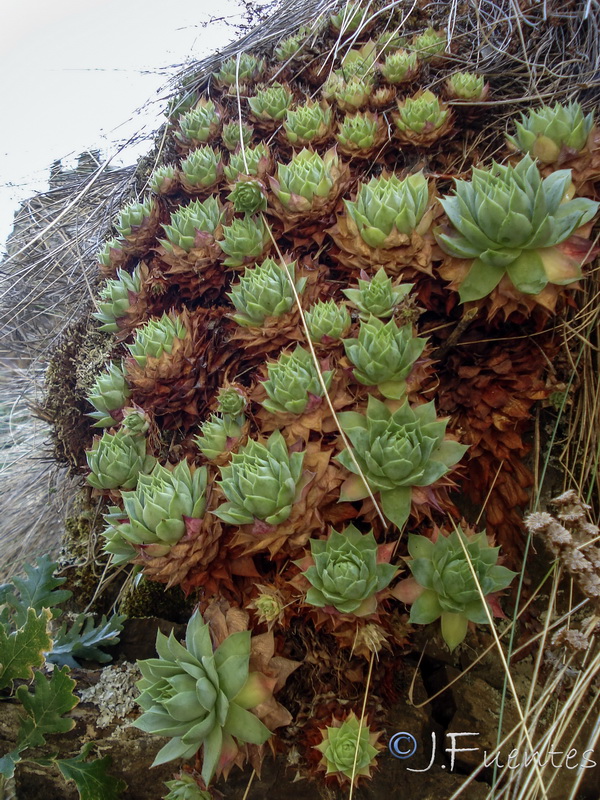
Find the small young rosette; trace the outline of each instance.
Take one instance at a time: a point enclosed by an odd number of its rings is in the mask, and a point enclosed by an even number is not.
[[[246,215],[242,218],[234,218],[229,226],[223,227],[223,240],[218,243],[226,257],[222,260],[224,265],[234,268],[239,268],[250,262],[254,262],[270,250],[272,242],[269,229],[262,216]]]
[[[485,533],[467,535],[458,527],[447,536],[438,533],[435,541],[419,535],[409,534],[408,541],[409,558],[408,563],[413,577],[400,583],[395,593],[399,598],[411,604],[410,622],[414,624],[428,624],[440,618],[442,636],[452,651],[466,637],[468,621],[478,624],[489,624],[489,618],[484,606],[484,598],[509,586],[516,573],[498,564],[499,547],[490,547]]]
[[[447,96],[451,99],[478,101],[485,100],[489,92],[489,85],[485,83],[484,77],[476,73],[466,72],[456,72],[449,77],[445,86]]]
[[[326,540],[310,539],[312,562],[302,574],[311,585],[306,594],[306,603],[321,608],[331,607],[343,614],[359,616],[366,616],[377,611],[377,594],[389,585],[397,571],[396,567],[386,562],[383,557],[384,548],[379,548],[372,532],[362,534],[352,525],[348,525],[342,533],[332,530]]]
[[[222,129],[221,136],[222,142],[226,149],[232,152],[242,148],[248,148],[253,137],[254,133],[254,128],[238,121],[225,124]]]
[[[295,262],[287,263],[287,271],[272,259],[266,259],[263,263],[251,269],[247,268],[237,284],[233,285],[229,296],[236,310],[233,320],[246,327],[260,327],[268,317],[280,317],[291,310],[295,302],[294,294],[290,281],[289,274],[298,294],[302,293],[306,284],[306,278],[295,280]]]
[[[317,145],[323,142],[330,137],[332,125],[332,112],[330,107],[325,103],[308,102],[295,110],[288,110],[284,123],[284,127],[287,140],[295,146]]]
[[[118,424],[122,415],[121,411],[127,405],[127,401],[131,395],[131,391],[121,367],[113,362],[109,362],[107,370],[97,377],[87,397],[88,402],[94,407],[95,411],[86,415],[95,420],[94,427],[111,427]]]
[[[279,83],[275,83],[268,87],[257,91],[255,97],[248,97],[248,103],[255,118],[260,122],[268,122],[273,123],[281,121],[286,115],[293,102],[293,95],[289,88]]]
[[[120,320],[124,320],[135,296],[141,292],[141,273],[139,265],[131,274],[125,270],[121,269],[117,270],[117,279],[107,279],[105,286],[100,290],[99,295],[98,311],[91,315],[100,322],[99,330],[109,333],[117,333],[120,329]]]
[[[323,731],[323,741],[314,747],[321,752],[322,756],[320,767],[326,770],[327,775],[335,776],[341,784],[352,780],[356,785],[360,777],[371,777],[370,771],[381,748],[377,746],[380,733],[372,732],[366,723],[360,721],[352,711],[343,721],[334,718],[331,725]]]
[[[234,209],[237,213],[251,214],[266,210],[267,206],[266,186],[259,179],[248,176],[240,176],[227,197],[233,205]]]
[[[347,35],[354,33],[361,27],[366,27],[368,16],[368,9],[362,6],[361,2],[347,2],[339,11],[330,16],[330,25],[334,33],[338,34]]]
[[[543,180],[535,162],[527,155],[515,166],[495,164],[488,170],[473,168],[472,182],[456,181],[455,194],[440,201],[452,225],[452,229],[439,229],[435,232],[440,248],[455,258],[474,260],[458,288],[461,302],[479,300],[492,292],[506,275],[518,292],[537,296],[549,284],[565,285],[577,281],[581,276],[581,259],[571,256],[567,250],[557,247],[597,214],[599,203],[586,198],[567,199],[571,180],[571,170],[558,170]]]
[[[155,203],[153,198],[150,197],[141,203],[137,202],[130,203],[121,209],[115,221],[115,228],[122,237],[127,238],[135,235],[136,231],[140,228],[153,216],[155,208]]]
[[[401,529],[410,514],[413,487],[429,486],[445,475],[461,459],[468,447],[445,437],[448,419],[437,419],[434,402],[412,407],[406,402],[395,411],[391,411],[386,405],[370,395],[365,416],[357,412],[342,412],[338,416],[342,428],[352,443],[355,458],[373,493],[379,495],[383,512],[388,519]],[[355,501],[368,497],[368,490],[348,450],[343,450],[336,458],[347,469],[354,474],[343,483],[340,500]]]
[[[181,256],[191,253],[194,260],[205,259],[216,259],[221,250],[215,245],[215,238],[221,233],[224,213],[217,197],[211,196],[204,201],[196,200],[185,206],[180,206],[171,215],[170,224],[162,224],[167,238],[159,240],[162,246],[168,254]]]
[[[127,346],[134,360],[140,367],[144,368],[150,359],[159,359],[164,354],[171,355],[177,339],[184,340],[187,334],[187,330],[181,317],[173,312],[165,313],[160,319],[150,319],[147,323],[136,330],[133,342]]]
[[[370,112],[347,114],[339,125],[339,130],[336,136],[339,151],[346,155],[367,158],[374,154],[381,146],[386,138],[386,129],[382,121],[377,115]]]
[[[240,85],[253,82],[259,78],[264,71],[265,64],[263,59],[260,59],[249,53],[242,52],[237,56],[232,57],[223,63],[219,71],[214,73],[216,81],[226,87],[235,87],[238,81]]]
[[[209,146],[204,146],[191,151],[187,157],[181,163],[180,177],[183,188],[190,194],[199,194],[215,187],[220,181],[223,175],[223,164],[219,153]]]
[[[163,800],[213,800],[213,796],[210,792],[202,790],[192,775],[182,772],[178,778],[164,782],[169,791],[163,798]]]
[[[264,743],[272,733],[249,709],[267,700],[270,695],[265,678],[259,673],[249,673],[251,635],[248,630],[230,634],[214,651],[208,625],[204,623],[201,614],[196,610],[187,625],[185,646],[179,643],[172,632],[168,638],[158,630],[156,642],[158,657],[137,662],[143,677],[137,684],[141,693],[137,700],[144,713],[132,724],[145,732],[171,738],[154,759],[153,767],[180,758],[192,758],[203,745],[202,779],[208,784],[217,770],[223,751],[238,753],[234,739],[258,745]]]
[[[445,54],[447,45],[447,39],[446,34],[442,31],[437,31],[430,27],[422,33],[413,37],[411,44],[411,50],[416,53],[419,59],[423,61],[432,61],[438,59]]]
[[[270,412],[277,415],[287,413],[300,414],[320,403],[324,393],[311,353],[299,344],[292,353],[281,353],[277,361],[267,364],[268,380],[261,382],[267,394],[267,398],[262,401],[262,406]],[[321,373],[325,387],[329,389],[334,372],[329,370]]]
[[[206,458],[211,461],[220,460],[227,456],[237,444],[243,435],[243,418],[241,422],[234,418],[226,416],[221,417],[214,413],[200,425],[200,434],[194,437],[194,442]]]
[[[590,133],[594,124],[594,112],[585,115],[579,103],[574,101],[565,106],[557,102],[554,106],[543,106],[538,109],[533,109],[526,113],[521,112],[521,121],[515,121],[515,136],[507,136],[508,143],[516,150],[530,155],[544,164],[551,164],[562,161],[584,150]]]
[[[186,149],[204,144],[216,137],[221,127],[222,112],[212,100],[202,98],[195,107],[180,117],[178,121],[180,130],[175,132],[175,137]]]
[[[430,147],[442,137],[448,134],[452,128],[452,113],[449,107],[429,90],[420,90],[414,95],[398,102],[398,112],[394,117],[396,125],[396,137],[401,143],[418,147]]]
[[[175,544],[193,532],[193,523],[205,516],[207,473],[205,467],[198,468],[190,467],[186,461],[181,461],[170,470],[157,463],[149,475],[140,475],[135,490],[121,492],[127,521],[114,525],[122,540],[131,544],[134,549],[148,558],[155,558],[167,555]],[[111,553],[110,543],[104,549]]]
[[[386,81],[394,85],[408,83],[414,80],[420,71],[420,65],[415,52],[409,52],[402,49],[388,55],[384,63],[380,68],[382,74]]]
[[[394,315],[395,310],[406,298],[413,287],[413,284],[394,285],[382,266],[376,273],[374,277],[370,279],[366,272],[361,272],[361,277],[358,281],[358,288],[350,288],[342,290],[352,306],[358,309],[361,319],[366,321],[372,316],[381,319],[386,319]]]
[[[151,471],[156,459],[146,453],[146,440],[141,437],[133,436],[122,430],[118,430],[113,434],[105,432],[102,437],[96,438],[91,448],[85,452],[90,473],[87,477],[87,482],[96,489],[103,491],[118,489],[133,489],[136,485],[140,474],[145,474]]]
[[[176,193],[179,188],[178,172],[174,165],[167,164],[157,167],[152,174],[149,180],[149,186],[152,192],[158,195],[167,196]]]
[[[229,163],[224,169],[225,175],[228,181],[232,183],[236,181],[240,176],[246,175],[255,177],[259,179],[264,179],[271,163],[271,158],[269,150],[265,144],[261,142],[254,147],[248,147],[242,150],[237,151],[231,154]]]
[[[320,344],[326,344],[343,338],[348,332],[353,321],[346,306],[337,304],[334,300],[318,302],[305,312],[305,319],[311,341]]]
[[[303,487],[302,467],[305,452],[290,452],[280,431],[275,431],[264,444],[251,440],[237,453],[232,454],[230,464],[221,468],[222,480],[218,483],[228,501],[212,512],[224,522],[234,525],[252,524],[261,519],[268,525],[276,526],[289,518],[293,506]]]
[[[386,323],[372,316],[366,321],[361,321],[357,339],[343,340],[346,355],[355,368],[353,374],[356,380],[367,386],[376,386],[384,397],[398,399],[403,397],[407,392],[406,380],[416,361],[422,354],[427,342],[424,338],[414,337],[411,324],[399,327],[393,319]]]

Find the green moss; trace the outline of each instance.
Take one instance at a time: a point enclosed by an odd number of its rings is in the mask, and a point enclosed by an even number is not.
[[[196,600],[193,596],[186,597],[179,586],[167,590],[164,585],[156,582],[146,580],[142,578],[127,594],[122,600],[119,609],[119,613],[123,613],[132,618],[139,618],[153,616],[181,623],[187,622],[194,608]]]

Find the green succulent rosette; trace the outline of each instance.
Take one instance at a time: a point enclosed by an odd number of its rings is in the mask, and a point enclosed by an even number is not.
[[[282,434],[275,430],[264,444],[251,440],[237,453],[232,453],[230,464],[221,468],[222,479],[219,484],[228,501],[212,512],[224,522],[234,525],[253,524],[257,519],[275,527],[289,518],[294,504],[303,486],[302,466],[305,452],[294,452],[290,454]]]
[[[103,244],[97,253],[96,258],[101,265],[105,267],[111,267],[115,256],[124,257],[123,247],[124,242],[116,238],[112,238]]]
[[[185,646],[179,643],[172,632],[169,637],[157,631],[156,648],[159,657],[136,662],[143,676],[137,685],[141,693],[136,701],[144,711],[133,725],[147,733],[169,737],[170,741],[160,750],[154,761],[153,767],[180,758],[191,758],[203,746],[202,776],[206,784],[210,783],[224,749],[237,749],[234,740],[261,745],[271,736],[271,732],[249,709],[264,701],[268,694],[263,687],[260,673],[249,673],[251,637],[249,630],[230,634],[214,652],[208,625],[204,623],[199,612],[195,611],[187,626]]]
[[[180,117],[178,121],[180,131],[175,131],[175,138],[184,144],[193,143],[197,144],[206,143],[217,135],[221,126],[221,114],[214,102],[203,98],[198,103],[195,107]]]
[[[349,312],[345,305],[339,305],[333,300],[318,302],[305,312],[305,319],[311,340],[316,343],[321,343],[343,338],[348,332],[352,324],[352,320]]]
[[[93,487],[102,491],[115,489],[128,490],[134,488],[140,475],[148,473],[154,466],[156,459],[146,453],[146,440],[139,437],[133,436],[122,430],[118,430],[113,434],[105,432],[101,438],[97,438],[90,449],[86,451],[86,457],[90,472],[86,481]]]
[[[489,624],[489,618],[485,609],[483,597],[507,588],[517,573],[497,564],[500,547],[489,547],[485,532],[468,537],[459,527],[447,536],[439,534],[435,542],[423,536],[408,534],[408,548],[411,559],[407,562],[414,579],[422,590],[411,605],[410,622],[414,624],[428,624],[440,618],[443,638],[452,651],[466,637],[468,620],[478,624]]]
[[[395,118],[396,126],[399,132],[410,139],[411,134],[420,134],[432,137],[436,132],[444,129],[448,125],[450,112],[448,108],[444,108],[438,97],[430,91],[418,91],[413,97],[409,97],[398,103],[398,113]]]
[[[312,356],[309,351],[298,345],[292,353],[281,353],[277,361],[267,365],[268,379],[261,383],[269,397],[262,401],[262,406],[270,412],[276,415],[282,413],[302,414],[313,405],[317,398],[322,398],[324,393]],[[326,371],[321,373],[325,385],[328,390],[335,371]]]
[[[395,411],[391,411],[386,405],[370,395],[365,416],[357,412],[343,412],[337,415],[342,428],[352,443],[355,458],[373,493],[379,493],[383,514],[400,529],[409,517],[413,487],[429,486],[445,475],[462,458],[468,447],[445,437],[448,419],[437,419],[434,402],[412,407],[406,402]],[[342,486],[340,501],[355,501],[368,497],[368,490],[347,448],[335,458],[353,474]]]
[[[232,267],[239,267],[250,261],[258,259],[268,247],[271,241],[269,230],[263,218],[247,215],[243,218],[235,218],[229,226],[223,227],[223,241],[219,241],[219,245],[227,257],[223,261],[224,265]]]
[[[224,145],[229,151],[235,151],[240,147],[248,148],[253,137],[254,133],[253,127],[243,123],[235,122],[231,122],[224,125],[221,134],[221,138]]]
[[[484,77],[478,73],[466,72],[457,72],[450,76],[446,83],[448,94],[452,97],[465,100],[482,100],[486,92],[486,87]]]
[[[212,800],[212,796],[210,792],[202,790],[192,776],[185,773],[181,773],[180,777],[170,781],[166,781],[165,785],[169,790],[168,794],[163,797],[163,800]]]
[[[228,198],[233,204],[235,211],[239,213],[252,214],[266,210],[267,204],[266,188],[262,182],[255,178],[245,178],[243,176],[234,185],[232,191],[228,194]]]
[[[372,179],[366,184],[361,184],[355,201],[344,200],[347,212],[351,218],[364,242],[371,247],[387,249],[398,246],[399,234],[402,242],[415,232],[423,233],[430,226],[430,214],[427,213],[430,205],[428,183],[421,171],[402,180],[398,179],[395,174]]]
[[[138,406],[128,407],[123,409],[123,418],[121,424],[123,430],[132,435],[138,436],[142,436],[150,429],[150,420],[147,414]]]
[[[328,105],[313,102],[309,102],[295,110],[288,110],[284,124],[287,140],[294,145],[304,145],[314,142],[320,142],[327,138],[331,130],[332,120],[332,111]]]
[[[309,33],[309,29],[301,28],[299,32],[282,40],[275,49],[274,54],[277,61],[282,62],[287,62],[292,60],[298,56]]]
[[[594,112],[584,115],[580,103],[572,102],[567,105],[557,103],[553,106],[543,106],[538,109],[533,109],[526,113],[521,112],[521,121],[515,121],[515,136],[507,136],[508,142],[518,151],[530,155],[544,164],[556,163],[563,154],[576,154],[584,149],[589,135],[594,124]]]
[[[209,146],[204,146],[191,151],[187,157],[181,163],[182,182],[193,189],[199,190],[208,188],[213,186],[220,181],[223,174],[223,165],[219,153]]]
[[[124,237],[131,236],[146,220],[150,218],[154,210],[154,199],[150,197],[141,203],[137,202],[128,203],[119,213],[115,221],[115,227],[119,234]]]
[[[98,311],[91,315],[103,324],[98,326],[99,330],[108,333],[115,333],[120,330],[118,320],[125,317],[132,301],[132,297],[140,293],[141,289],[141,278],[139,265],[131,274],[123,269],[117,269],[117,279],[108,279],[99,294]]]
[[[141,367],[145,367],[148,358],[160,358],[163,353],[171,354],[176,338],[182,340],[187,336],[187,329],[178,315],[164,313],[160,319],[152,319],[140,328],[136,329],[133,342],[127,346],[132,356]]]
[[[375,759],[379,751],[374,745],[377,741],[379,734],[371,733],[369,726],[359,721],[355,714],[351,713],[343,722],[335,720],[333,725],[325,730],[322,742],[314,747],[322,753],[321,765],[326,769],[326,775],[334,775],[340,779],[345,779],[357,781],[361,776],[370,777],[370,768],[374,765]]]
[[[203,517],[206,504],[207,471],[205,467],[191,468],[186,461],[181,461],[170,470],[157,463],[150,474],[140,474],[134,491],[122,491],[123,503],[127,520],[113,525],[121,541],[130,544],[136,552],[150,558],[163,557],[187,534],[189,522]],[[111,553],[111,542],[106,542],[105,551]]]
[[[326,99],[329,97],[333,98],[341,110],[352,113],[362,108],[367,105],[373,90],[373,77],[368,75],[351,77],[347,80],[337,75],[330,77],[324,86],[322,91],[323,95]]]
[[[549,284],[566,285],[581,278],[581,267],[555,247],[570,237],[578,228],[591,220],[597,212],[599,204],[587,198],[565,199],[571,183],[571,170],[558,170],[543,180],[535,163],[528,154],[515,166],[495,164],[488,170],[473,168],[472,182],[456,181],[455,195],[440,200],[454,230],[437,229],[435,233],[439,246],[447,253],[460,259],[473,259],[473,263],[459,290],[461,302],[479,300],[494,290],[506,274],[519,292],[532,295],[538,294]]]
[[[336,135],[337,142],[345,152],[353,152],[368,151],[379,144],[380,136],[380,127],[377,115],[367,112],[362,113],[350,114],[345,115],[339,126],[339,131]]]
[[[342,173],[340,161],[334,148],[330,149],[322,156],[317,152],[304,148],[292,158],[289,164],[278,164],[277,179],[269,176],[272,191],[284,208],[294,212],[306,212],[312,210],[319,201],[323,202],[339,192],[338,182]]]
[[[266,259],[262,264],[250,269],[246,269],[238,284],[234,285],[228,296],[231,300],[237,312],[233,316],[233,320],[246,327],[260,327],[268,317],[279,317],[291,310],[295,302],[294,294],[286,271],[276,262],[272,259]],[[291,262],[286,266],[298,294],[303,292],[306,282],[306,278],[295,280],[295,262]]]
[[[282,120],[293,102],[293,94],[288,87],[279,83],[275,83],[267,88],[257,91],[256,96],[247,98],[249,105],[254,115],[258,120],[268,122],[274,122]]]
[[[220,417],[213,413],[209,418],[200,425],[200,434],[194,437],[194,442],[206,458],[210,460],[215,460],[229,452],[242,435],[242,427],[244,419],[233,418],[226,416]]]
[[[382,266],[371,280],[363,271],[363,278],[358,279],[358,288],[350,288],[342,290],[352,305],[359,310],[361,319],[366,321],[372,316],[382,320],[393,316],[396,308],[404,301],[414,285],[408,284],[394,285],[385,270]]]
[[[200,247],[213,237],[218,227],[223,222],[224,212],[217,197],[212,195],[203,201],[197,200],[191,202],[186,206],[180,206],[171,215],[170,223],[162,226],[168,239],[158,240],[167,252],[173,253],[176,246],[188,253],[195,248]]]
[[[399,50],[388,55],[384,63],[380,68],[381,73],[387,82],[393,84],[399,84],[407,82],[413,79],[419,70],[419,65],[416,53],[403,50]]]
[[[330,25],[335,32],[347,35],[356,32],[367,16],[368,10],[362,7],[361,2],[346,2],[339,12],[330,15]]]
[[[392,30],[386,30],[381,33],[377,39],[376,44],[376,52],[382,55],[388,55],[388,54],[404,47],[406,43],[406,39],[398,33],[397,28]]]
[[[163,165],[155,169],[149,181],[149,186],[152,192],[159,195],[167,195],[176,191],[178,187],[178,175],[175,166],[171,165]]]
[[[127,405],[127,401],[131,395],[131,390],[127,382],[122,368],[110,361],[106,371],[97,377],[87,397],[88,402],[94,407],[95,411],[86,415],[95,420],[93,427],[111,427],[117,425],[119,421],[113,416],[114,412],[120,411]]]
[[[406,394],[406,379],[418,359],[422,354],[427,342],[424,338],[414,337],[411,324],[399,327],[393,319],[386,323],[372,316],[367,321],[361,320],[357,339],[348,339],[343,342],[347,357],[354,366],[353,375],[360,383],[369,386],[376,386],[385,398],[400,399]]]
[[[413,38],[411,45],[411,50],[417,54],[419,59],[426,61],[442,55],[446,52],[447,41],[446,36],[443,32],[437,31],[430,27],[421,34]]]
[[[387,587],[396,573],[397,568],[389,563],[378,563],[378,545],[371,530],[364,535],[352,525],[348,525],[342,534],[332,529],[327,540],[310,539],[311,554],[314,563],[302,573],[311,585],[306,595],[306,602],[317,607],[332,607],[341,613],[365,616],[375,612],[377,607],[376,594]]]
[[[110,554],[112,566],[117,566],[131,562],[138,554],[138,550],[129,542],[123,538],[119,530],[121,524],[127,522],[127,517],[124,511],[120,507],[111,505],[103,516],[106,523],[106,527],[102,532],[102,536],[104,540],[104,551]]]
[[[270,159],[269,149],[262,143],[258,143],[254,148],[249,147],[231,154],[229,163],[224,169],[226,178],[232,183],[236,181],[241,175],[255,176],[261,178],[265,175]]]
[[[264,60],[256,57],[249,53],[239,53],[239,67],[237,57],[233,57],[224,62],[219,71],[214,73],[216,79],[222,84],[229,86],[236,86],[236,75],[240,85],[248,82],[252,82],[259,78],[264,71],[265,65]]]
[[[242,390],[232,386],[220,388],[217,398],[218,411],[224,415],[236,419],[242,416],[248,404],[246,397]]]

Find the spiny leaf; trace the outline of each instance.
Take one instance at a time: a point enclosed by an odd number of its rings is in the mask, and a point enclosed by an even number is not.
[[[34,692],[30,692],[26,686],[19,686],[15,694],[28,715],[21,726],[18,744],[27,747],[35,747],[45,744],[45,735],[53,733],[63,733],[72,729],[75,724],[74,720],[61,716],[69,711],[78,703],[78,699],[73,693],[76,682],[70,678],[68,668],[59,669],[55,666],[52,675],[48,678],[41,672],[36,672],[34,676]]]
[[[52,614],[49,609],[43,609],[38,616],[33,608],[29,608],[23,625],[16,630],[9,633],[6,625],[0,625],[0,689],[11,686],[13,680],[17,678],[29,680],[33,676],[32,667],[41,667],[44,662],[44,653],[51,648],[52,642],[47,631],[47,626]]]
[[[47,656],[48,662],[62,666],[66,665],[72,668],[79,666],[77,659],[84,659],[97,661],[103,663],[110,661],[112,657],[101,650],[100,646],[113,646],[119,642],[118,634],[122,631],[126,615],[113,615],[109,620],[103,615],[99,624],[95,627],[93,618],[84,614],[79,614],[68,631],[66,622],[62,624],[55,637],[52,650]]]
[[[16,627],[23,626],[27,617],[27,612],[30,607],[39,612],[44,608],[50,608],[53,616],[57,617],[59,612],[56,607],[66,601],[73,594],[68,590],[57,590],[65,582],[66,578],[57,578],[52,575],[57,567],[57,562],[52,561],[45,555],[38,558],[35,567],[27,563],[24,567],[27,577],[12,577],[12,583],[3,584],[0,588],[0,604],[6,604],[13,609],[13,617]]]
[[[115,778],[108,774],[107,770],[111,762],[110,755],[90,762],[85,761],[94,743],[88,742],[82,749],[79,755],[70,759],[57,759],[56,763],[65,779],[74,781],[78,789],[80,800],[115,800],[128,787],[124,781]]]

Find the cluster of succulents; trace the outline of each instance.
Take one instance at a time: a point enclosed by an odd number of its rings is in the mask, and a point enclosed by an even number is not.
[[[181,590],[200,606],[189,622],[185,645],[159,634],[156,658],[141,662],[140,729],[169,738],[154,763],[201,756],[204,783],[247,760],[259,769],[282,682],[250,661],[291,652],[289,634],[310,619],[307,662],[314,663],[315,713],[325,726],[310,722],[313,767],[343,783],[368,778],[379,750],[375,704],[359,718],[348,710],[359,659],[379,657],[388,672],[399,647],[410,647],[411,626],[441,621],[441,635],[452,650],[463,641],[469,624],[489,625],[484,599],[508,587],[513,576],[483,533],[435,533],[459,514],[452,497],[457,487],[479,507],[486,501],[487,525],[516,563],[515,522],[530,480],[523,460],[529,412],[546,390],[539,352],[516,361],[498,333],[498,314],[504,314],[508,331],[535,332],[539,348],[550,352],[551,313],[561,311],[595,250],[587,238],[599,204],[585,196],[585,158],[592,158],[593,117],[576,104],[526,109],[509,136],[505,163],[490,162],[484,136],[476,150],[444,149],[439,140],[453,130],[453,118],[467,122],[489,91],[482,74],[434,70],[450,48],[446,33],[431,28],[407,41],[390,15],[372,16],[368,4],[349,2],[339,8],[319,35],[332,46],[330,61],[315,52],[306,29],[276,44],[274,60],[246,52],[225,61],[210,80],[210,95],[189,85],[169,112],[168,159],[147,180],[153,196],[125,206],[115,223],[116,235],[98,253],[103,279],[94,316],[111,358],[87,385],[88,485],[104,503],[104,550],[113,565]],[[169,798],[202,799],[205,787],[185,771],[168,784]],[[334,696],[326,675],[338,675],[344,702],[333,711],[318,698]],[[455,107],[417,85],[421,72]],[[254,653],[246,620],[258,635]],[[230,622],[239,632],[223,636]],[[401,534],[409,524],[408,548]]]

